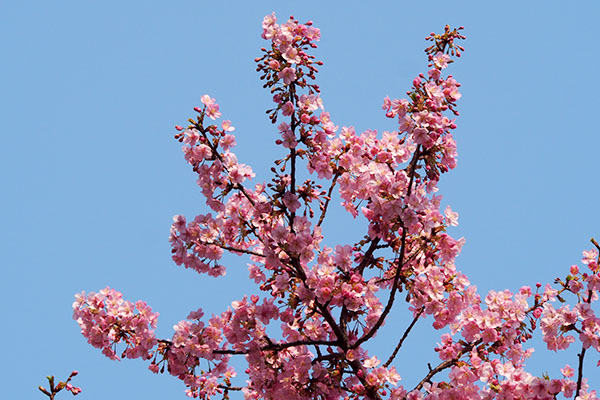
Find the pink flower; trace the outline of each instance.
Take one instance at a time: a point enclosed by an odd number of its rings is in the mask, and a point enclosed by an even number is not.
[[[301,59],[299,54],[298,49],[292,46],[289,46],[286,51],[282,54],[283,57],[288,63],[293,64],[300,63]]]
[[[458,216],[459,216],[457,212],[453,212],[450,206],[447,206],[445,210],[444,214],[446,217],[446,223],[450,226],[458,226]]]
[[[279,71],[280,67],[280,65],[279,61],[275,60],[271,60],[270,62],[269,60],[269,66],[272,70],[276,71]]]
[[[285,85],[288,85],[294,81],[295,81],[296,77],[296,72],[295,68],[289,67],[287,67],[278,73],[278,78],[283,80]]]
[[[574,369],[568,364],[566,364],[565,367],[560,369],[561,373],[566,377],[569,378],[574,376]]]
[[[434,63],[437,68],[442,69],[443,69],[447,67],[450,60],[450,55],[439,52],[433,58]]]
[[[363,362],[363,366],[366,368],[373,368],[380,364],[381,361],[375,356],[371,357],[372,358],[367,359]]]
[[[595,249],[590,249],[592,250],[583,251],[583,254],[582,263],[587,265],[591,263],[596,261],[598,257],[598,251]]]
[[[294,110],[294,106],[292,102],[291,101],[287,101],[282,107],[282,112],[284,116],[289,116],[293,114]]]
[[[219,111],[219,105],[216,103],[214,98],[212,98],[205,94],[205,95],[201,96],[201,102],[205,105],[206,109],[206,115],[213,120],[220,117],[222,115]]]
[[[290,212],[294,212],[302,206],[298,200],[298,196],[295,194],[291,192],[286,192],[283,197],[283,202]]]
[[[221,124],[223,131],[227,132],[231,132],[235,130],[235,126],[234,128],[231,124],[231,121],[227,120],[223,120]]]
[[[283,145],[284,147],[292,149],[296,147],[298,144],[294,135],[292,131],[288,130],[284,132],[283,131],[282,136],[283,140],[278,142],[279,143]]]

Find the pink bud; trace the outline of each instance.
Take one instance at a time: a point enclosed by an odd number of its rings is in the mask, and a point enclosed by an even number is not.
[[[269,61],[269,67],[274,70],[279,71],[280,67],[280,63],[276,60],[273,60]]]
[[[571,275],[577,275],[579,273],[579,269],[577,265],[573,265],[570,267],[570,271]]]

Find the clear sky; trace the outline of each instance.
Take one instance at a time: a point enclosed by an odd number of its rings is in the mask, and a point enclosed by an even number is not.
[[[172,326],[201,305],[210,316],[251,290],[244,258],[228,258],[228,277],[215,280],[178,267],[170,260],[169,227],[176,213],[192,217],[207,210],[174,136],[173,125],[184,123],[205,92],[216,98],[226,119],[232,120],[238,139],[238,158],[254,167],[258,180],[265,181],[276,152],[274,131],[263,111],[270,106],[270,96],[263,91],[252,61],[266,44],[260,37],[262,16],[275,11],[281,20],[293,15],[302,21],[312,19],[323,35],[316,55],[325,62],[318,77],[325,105],[336,125],[383,130],[395,129],[380,109],[384,96],[402,97],[416,74],[426,71],[425,36],[447,24],[466,27],[465,55],[447,71],[463,84],[457,138],[460,165],[442,179],[440,193],[460,216],[460,226],[450,232],[467,240],[457,264],[483,292],[551,281],[580,260],[582,250],[591,248],[590,236],[600,237],[599,184],[600,134],[598,126],[599,92],[597,23],[600,7],[596,1],[440,1],[416,2],[390,1],[220,1],[22,1],[0,1],[0,132],[1,210],[0,248],[2,272],[0,283],[2,398],[43,398],[36,388],[49,373],[64,378],[73,368],[81,371],[74,384],[84,387],[80,399],[184,399],[184,385],[174,377],[153,375],[142,361],[110,361],[85,342],[71,316],[73,293],[114,287],[131,300],[144,299],[160,314],[158,335],[170,338]],[[429,322],[411,340],[397,368],[409,388],[423,376],[427,363],[438,361],[432,350],[441,333],[430,333]],[[531,367],[556,377],[565,361],[576,366],[575,355],[559,356],[537,347]],[[328,244],[348,243],[363,232],[335,216],[325,228]],[[386,326],[374,353],[385,354],[406,322],[400,317]],[[600,390],[599,354],[590,351],[585,373]]]

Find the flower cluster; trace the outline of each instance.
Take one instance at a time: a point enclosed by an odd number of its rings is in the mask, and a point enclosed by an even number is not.
[[[152,328],[156,328],[158,313],[153,313],[151,308],[144,301],[138,301],[134,304],[123,299],[121,293],[109,288],[105,288],[98,293],[87,293],[83,292],[75,296],[76,300],[73,304],[73,317],[79,325],[84,336],[92,346],[102,349],[102,353],[112,359],[119,359],[119,355],[114,351],[117,343],[124,342],[126,347],[120,357],[149,359],[152,355],[152,349],[156,346],[157,342]]]
[[[437,185],[442,175],[457,166],[457,151],[453,135],[460,84],[444,71],[461,53],[461,29],[446,27],[442,35],[430,34],[427,72],[416,76],[406,98],[383,100],[384,115],[397,121],[397,130],[379,133],[373,129],[358,133],[350,126],[337,127],[324,107],[316,80],[318,62],[310,53],[321,33],[308,22],[302,25],[294,17],[279,25],[274,14],[264,17],[262,36],[271,44],[255,62],[275,105],[267,113],[278,131],[275,143],[284,155],[275,161],[270,182],[249,184],[254,175],[250,167],[239,162],[233,150],[236,143],[231,121],[212,122],[223,116],[217,101],[203,94],[188,127],[175,126],[187,161],[197,174],[197,182],[212,212],[189,219],[176,215],[170,235],[174,263],[217,278],[227,272],[221,260],[225,251],[249,259],[248,271],[261,293],[233,302],[230,308],[204,321],[202,309],[193,312],[176,326],[171,340],[157,340],[149,327],[155,327],[156,316],[143,302],[129,303],[111,289],[76,297],[75,316],[89,342],[111,358],[117,358],[115,345],[125,342],[124,357],[151,359],[151,371],[168,372],[186,383],[188,396],[206,399],[240,390],[246,399],[462,399],[554,399],[559,393],[584,399],[598,398],[580,373],[586,349],[600,350],[600,321],[592,307],[600,289],[598,254],[595,250],[584,252],[585,274],[574,266],[565,280],[556,280],[558,285],[488,293],[483,298],[454,264],[465,240],[450,236],[447,228],[458,225],[458,214],[448,206],[443,210]],[[443,330],[436,351],[440,360],[413,388],[400,384],[398,353],[414,326],[428,317],[434,329]],[[560,370],[562,377],[535,376],[524,369],[533,349],[525,347],[539,325],[549,350],[561,350],[578,341],[582,344],[577,377],[569,365]],[[322,230],[336,190],[344,208],[353,218],[364,218],[368,228],[353,242],[325,245]],[[400,291],[412,315],[394,350],[381,359],[368,353],[366,344],[375,338],[398,301]],[[248,382],[243,386],[233,385],[237,373],[228,361],[234,356],[246,357]],[[574,296],[576,305],[553,306],[567,294]],[[300,168],[307,170],[309,179],[300,182]]]
[[[576,303],[572,308],[569,304],[564,304],[558,308],[549,302],[544,303],[542,311],[541,325],[544,341],[549,349],[554,351],[567,349],[571,344],[576,342],[576,335],[584,349],[593,348],[600,353],[600,319],[592,307],[593,303],[598,300],[600,288],[600,270],[598,266],[598,253],[596,249],[583,252],[582,263],[587,266],[588,271],[582,272],[577,265],[571,266],[569,275],[564,280],[556,279],[562,287],[559,291],[553,291],[553,298],[558,299],[562,304],[566,301],[563,296],[570,294],[576,299]]]

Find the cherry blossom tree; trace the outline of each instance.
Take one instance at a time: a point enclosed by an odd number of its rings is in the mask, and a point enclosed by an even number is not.
[[[323,105],[316,77],[320,63],[311,53],[321,35],[311,22],[303,24],[293,18],[279,25],[274,14],[264,17],[262,37],[270,43],[256,60],[263,86],[273,95],[273,105],[266,113],[277,129],[276,145],[284,147],[285,157],[275,160],[269,182],[256,181],[252,168],[239,162],[233,150],[236,144],[232,122],[223,118],[217,101],[205,94],[187,127],[176,126],[186,161],[191,165],[210,211],[190,219],[176,215],[170,235],[174,263],[217,278],[227,271],[221,260],[225,251],[248,259],[249,277],[257,284],[257,293],[242,297],[220,314],[205,318],[202,308],[188,314],[187,319],[178,323],[171,339],[158,339],[154,333],[158,316],[144,301],[128,302],[113,288],[75,295],[74,316],[88,342],[110,358],[143,358],[154,373],[167,372],[183,381],[190,397],[227,399],[233,391],[241,391],[246,399],[553,399],[560,395],[582,399],[599,398],[582,374],[586,352],[600,349],[600,321],[593,308],[600,290],[599,245],[583,253],[582,267],[572,265],[566,277],[549,284],[481,295],[453,263],[465,240],[451,237],[447,228],[458,225],[458,214],[447,206],[443,211],[437,185],[442,175],[457,166],[457,151],[453,135],[460,84],[443,71],[461,55],[462,27],[427,36],[427,71],[416,77],[406,98],[383,100],[384,115],[398,122],[397,131],[379,133],[372,129],[358,134],[352,127],[337,127]],[[402,369],[411,366],[395,357],[416,323],[429,324],[441,333],[436,351],[439,359],[414,387],[405,387],[401,381]],[[549,351],[580,347],[575,366],[560,366],[560,376],[535,376],[525,368],[533,349],[529,340],[539,330]],[[324,244],[322,226],[338,193],[342,207],[355,219],[365,219],[367,228],[355,243]],[[413,315],[388,354],[369,354],[367,348],[396,306],[406,306]],[[232,357],[243,357],[247,364],[244,378],[229,363]],[[300,180],[301,170],[310,179]]]

